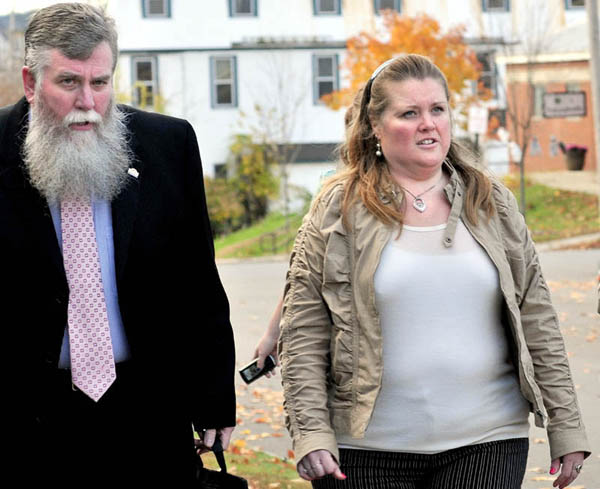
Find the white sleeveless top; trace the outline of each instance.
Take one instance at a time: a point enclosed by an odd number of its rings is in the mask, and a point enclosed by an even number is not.
[[[340,447],[420,453],[435,453],[468,445],[503,439],[528,436],[528,404],[521,395],[515,370],[510,360],[506,333],[501,323],[501,309],[502,301],[497,270],[488,256],[467,230],[463,223],[459,221],[453,246],[448,248],[442,244],[445,224],[432,227],[404,226],[400,238],[394,233],[384,249],[374,279],[376,302],[383,334],[383,380],[372,417],[363,439],[353,439],[347,435],[337,437]]]

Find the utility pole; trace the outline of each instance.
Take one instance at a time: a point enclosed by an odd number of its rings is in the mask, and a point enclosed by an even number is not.
[[[599,27],[598,8],[597,0],[585,0],[585,4],[587,13],[589,39],[590,65],[590,77],[591,79],[594,131],[596,162],[596,179],[600,185],[600,49],[599,45],[600,41]],[[598,208],[600,214],[600,195],[598,201]]]

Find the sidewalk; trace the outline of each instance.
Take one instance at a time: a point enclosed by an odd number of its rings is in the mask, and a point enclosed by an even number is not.
[[[551,172],[532,172],[525,175],[535,182],[555,188],[572,191],[589,193],[600,196],[600,183],[596,172],[588,171],[555,171]]]

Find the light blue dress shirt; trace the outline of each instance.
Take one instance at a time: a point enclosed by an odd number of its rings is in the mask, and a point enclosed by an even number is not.
[[[101,270],[101,275],[103,284],[114,357],[116,364],[130,358],[130,351],[122,321],[118,301],[115,266],[113,233],[111,207],[109,202],[101,200],[92,199],[93,216]],[[65,330],[59,361],[59,368],[70,368],[70,351],[68,329],[68,325]],[[62,234],[60,210],[60,205],[51,205],[50,209],[59,245],[62,253]]]

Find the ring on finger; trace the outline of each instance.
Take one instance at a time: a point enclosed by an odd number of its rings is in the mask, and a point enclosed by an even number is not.
[[[580,474],[581,471],[583,466],[582,464],[579,464],[574,467],[576,472],[578,473],[576,474]]]

